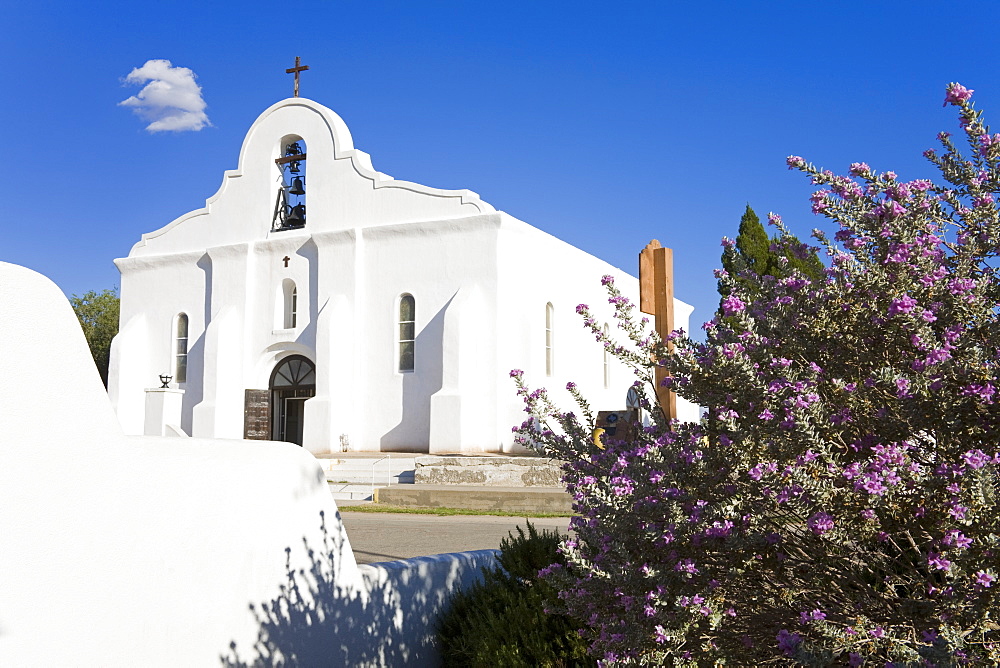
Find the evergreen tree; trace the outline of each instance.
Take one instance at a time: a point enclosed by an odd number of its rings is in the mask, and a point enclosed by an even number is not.
[[[739,231],[735,241],[735,255],[731,257],[724,253],[722,259],[723,268],[731,275],[735,276],[741,285],[747,286],[752,283],[739,277],[740,272],[749,271],[759,276],[789,277],[796,269],[812,280],[817,280],[822,277],[824,266],[814,250],[807,248],[795,235],[788,235],[784,242],[777,236],[769,238],[757,215],[748,203],[740,222]],[[719,291],[723,298],[730,293],[720,282]]]
[[[739,267],[738,263],[724,256],[723,261],[723,268],[731,274],[736,275],[744,268],[760,275],[773,275],[777,261],[770,249],[771,241],[754,210],[747,204],[746,209],[741,219],[736,244],[737,257],[743,259],[744,267]]]

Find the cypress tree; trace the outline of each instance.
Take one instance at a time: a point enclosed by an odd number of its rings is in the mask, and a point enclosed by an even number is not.
[[[783,243],[778,236],[769,238],[759,218],[748,203],[740,222],[739,231],[735,241],[735,256],[722,255],[722,266],[730,275],[737,276],[742,271],[748,270],[759,276],[789,277],[795,269],[814,281],[822,278],[824,266],[815,251],[810,250],[803,258],[795,254],[791,249],[801,246],[802,242],[793,235],[789,235]],[[720,283],[719,291],[725,297],[727,293]],[[781,262],[781,258],[787,258],[787,264]],[[747,280],[736,278],[742,283],[746,284]]]
[[[771,242],[755,211],[747,204],[746,209],[741,219],[735,246],[737,254],[743,259],[746,268],[759,275],[773,275],[773,271],[777,262],[770,249]],[[738,270],[733,261],[723,256],[723,266],[727,272],[735,274]]]

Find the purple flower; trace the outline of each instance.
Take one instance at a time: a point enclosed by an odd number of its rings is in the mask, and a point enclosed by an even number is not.
[[[951,562],[935,552],[928,552],[927,564],[937,570],[943,570],[947,571],[951,567]]]
[[[619,476],[611,479],[612,489],[616,496],[624,496],[630,494],[634,491],[635,485],[634,481],[626,477]]]
[[[808,612],[800,612],[800,623],[806,624],[810,621],[823,621],[827,616],[818,608]]]
[[[723,538],[729,536],[734,525],[731,521],[726,520],[724,521],[715,521],[712,526],[705,530],[705,535],[708,537],[716,537]]]
[[[946,94],[943,106],[950,104],[958,106],[962,102],[967,101],[972,95],[974,91],[973,89],[968,89],[958,83],[950,83],[946,90]]]
[[[744,302],[734,295],[729,295],[722,303],[723,312],[727,316],[729,316],[744,310],[746,305]]]
[[[782,629],[777,635],[778,646],[786,656],[793,656],[801,641],[801,637],[796,633],[790,633],[788,630]]]
[[[877,474],[873,472],[869,472],[859,479],[855,480],[854,485],[855,489],[862,489],[870,494],[880,496],[884,495],[887,489],[883,483],[881,477]]]
[[[967,452],[963,454],[963,459],[968,466],[973,469],[980,469],[990,462],[990,457],[978,449]]]
[[[949,509],[949,515],[956,519],[960,520],[964,519],[968,508],[957,503],[954,503]]]
[[[904,294],[903,296],[892,301],[888,313],[890,317],[900,313],[906,314],[910,313],[917,304],[916,300],[911,297],[907,294]]]
[[[944,538],[940,542],[946,546],[954,546],[963,549],[967,548],[971,545],[973,541],[958,530],[953,530],[946,533]]]
[[[655,642],[662,644],[668,640],[668,637],[665,630],[660,624],[655,627]]]
[[[677,571],[692,574],[696,574],[699,572],[695,565],[694,561],[690,559],[682,559],[675,564],[674,570]]]
[[[870,172],[871,170],[870,166],[864,162],[855,162],[850,165],[849,170],[852,175],[859,176],[864,176]]]
[[[817,535],[822,535],[832,529],[834,525],[834,521],[832,516],[824,512],[817,512],[810,517],[807,522],[808,527]]]
[[[984,588],[989,588],[995,580],[995,577],[982,569],[975,574],[975,584]]]
[[[802,168],[807,162],[800,156],[791,155],[786,158],[786,163],[789,169]]]
[[[911,395],[909,393],[910,382],[908,379],[902,378],[898,378],[895,382],[897,389],[897,397],[901,398],[905,398]]]
[[[993,403],[992,397],[995,393],[995,389],[993,385],[989,383],[983,384],[973,384],[963,387],[962,392],[962,396],[977,396],[984,403],[989,404]]]

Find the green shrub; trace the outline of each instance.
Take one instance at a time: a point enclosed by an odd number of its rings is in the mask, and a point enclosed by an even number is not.
[[[498,567],[484,570],[484,581],[455,594],[438,624],[438,638],[444,666],[472,666],[547,667],[594,666],[594,661],[586,656],[586,646],[575,630],[582,625],[561,614],[546,614],[545,608],[555,606],[556,592],[550,585],[538,579],[538,571],[554,563],[565,563],[557,551],[560,538],[557,532],[545,530],[539,533],[529,521],[526,532],[517,526],[518,535],[502,540]]]

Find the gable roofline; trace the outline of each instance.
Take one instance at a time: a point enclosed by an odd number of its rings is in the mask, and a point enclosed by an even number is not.
[[[138,242],[131,248],[130,255],[146,246],[147,242],[163,235],[181,224],[212,213],[213,206],[225,193],[231,181],[242,177],[246,170],[246,161],[250,146],[258,129],[271,115],[280,110],[293,107],[302,107],[317,114],[325,125],[333,142],[333,160],[348,160],[356,173],[372,182],[373,189],[399,189],[440,198],[456,198],[463,205],[472,205],[480,214],[495,213],[497,209],[481,199],[477,193],[467,189],[439,189],[408,181],[401,181],[374,169],[370,155],[354,147],[352,135],[346,123],[337,113],[325,106],[308,98],[292,97],[277,102],[260,114],[248,130],[242,143],[236,169],[224,171],[222,182],[216,192],[207,199],[204,207],[185,213],[159,229],[143,234]]]

